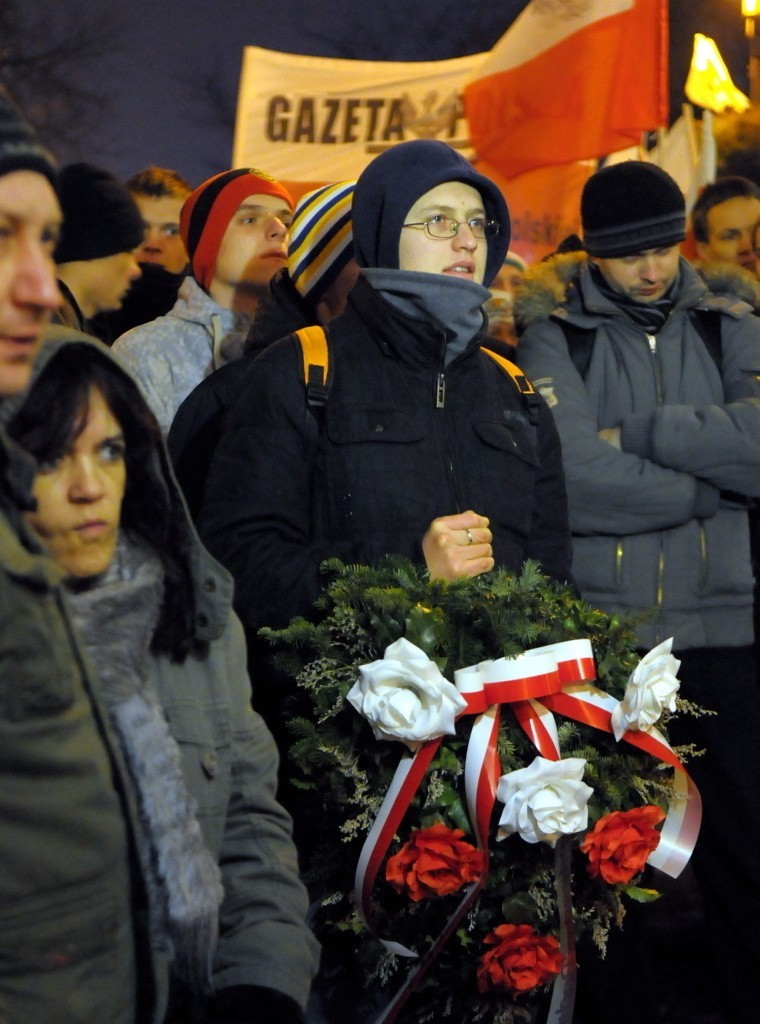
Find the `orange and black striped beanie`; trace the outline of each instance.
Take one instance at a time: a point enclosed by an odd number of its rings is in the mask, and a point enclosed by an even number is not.
[[[244,200],[251,195],[269,195],[281,198],[292,211],[294,203],[290,193],[280,182],[260,170],[251,168],[239,168],[220,173],[200,184],[187,198],[180,213],[180,233],[189,255],[193,277],[201,287],[207,290],[213,277],[217,257],[223,237],[236,211]]]

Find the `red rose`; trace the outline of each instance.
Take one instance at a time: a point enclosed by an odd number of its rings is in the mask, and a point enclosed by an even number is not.
[[[642,870],[649,855],[659,844],[660,834],[654,826],[663,821],[665,816],[658,806],[647,805],[627,811],[615,811],[599,819],[592,831],[586,835],[579,848],[589,856],[588,870],[592,877],[600,877],[609,884],[627,883]]]
[[[464,832],[458,829],[452,830],[440,823],[429,828],[415,831],[410,839],[399,852],[389,859],[386,868],[386,879],[398,892],[406,892],[414,902],[430,897],[446,895],[457,891],[467,884],[479,879],[484,869],[484,858],[482,853],[470,844],[461,841]]]
[[[540,936],[531,925],[504,924],[498,927],[484,938],[484,943],[495,947],[482,955],[477,973],[479,992],[484,993],[490,989],[505,990],[517,993],[527,992],[548,982],[562,970],[563,959],[558,940],[553,936]]]

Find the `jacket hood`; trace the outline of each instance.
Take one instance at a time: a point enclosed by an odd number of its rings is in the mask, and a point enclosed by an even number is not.
[[[498,222],[500,229],[497,235],[489,239],[484,282],[486,288],[496,276],[509,249],[510,233],[510,219],[506,201],[495,183],[477,171],[462,155],[441,140],[417,139],[395,145],[372,160],[361,174],[355,188],[352,212],[355,259],[359,266],[398,269],[399,243],[402,226],[410,209],[419,198],[434,187],[446,182],[459,181],[471,186],[480,194],[488,218]]]
[[[515,293],[514,302],[515,323],[519,335],[537,322],[553,315],[587,326],[593,326],[607,314],[601,304],[610,305],[600,296],[600,309],[587,301],[596,290],[585,270],[589,262],[587,255],[581,251],[553,256],[533,266],[525,273]],[[680,264],[681,281],[675,305],[718,310],[734,317],[741,317],[755,309],[760,298],[760,284],[747,272],[733,264],[719,263],[694,266],[681,257]]]
[[[227,623],[232,600],[233,584],[230,574],[206,551],[197,534],[175,476],[164,440],[159,429],[157,440],[158,470],[166,486],[171,502],[179,505],[187,537],[196,611],[196,636],[200,641],[213,641],[221,635]],[[106,357],[121,375],[131,378],[115,358],[108,347],[92,337],[74,329],[59,325],[51,325],[46,330],[45,339],[32,371],[30,388],[54,356],[69,344],[85,344],[93,347]],[[8,423],[23,404],[27,391],[10,397],[2,406],[3,422]]]
[[[252,319],[245,314],[221,306],[189,275],[184,278],[179,289],[176,302],[168,315],[209,328],[212,316],[220,317],[226,334],[235,330],[247,330]]]
[[[720,261],[713,261],[704,263],[695,263],[691,265],[704,281],[712,294],[722,296],[729,295],[736,296],[751,306],[756,313],[760,311],[760,281],[750,272],[744,268],[733,263]]]

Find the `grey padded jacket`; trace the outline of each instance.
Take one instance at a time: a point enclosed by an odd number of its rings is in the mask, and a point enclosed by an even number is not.
[[[551,406],[561,439],[573,536],[574,576],[586,600],[608,611],[656,613],[638,632],[642,647],[674,635],[676,649],[752,644],[752,577],[746,504],[728,495],[760,496],[760,323],[748,304],[730,294],[715,295],[686,260],[681,259],[675,306],[660,332],[650,336],[598,290],[583,256],[557,256],[528,274],[516,301],[516,314],[523,327],[517,359]],[[584,380],[573,364],[560,320],[595,331],[592,355]],[[722,348],[720,373],[690,315],[697,308],[720,312]],[[620,427],[622,451],[598,437],[599,429]]]

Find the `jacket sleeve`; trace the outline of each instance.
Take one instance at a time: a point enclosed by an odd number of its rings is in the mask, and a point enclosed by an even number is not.
[[[216,994],[241,986],[254,986],[280,993],[304,1007],[318,963],[319,945],[306,924],[307,893],[299,879],[296,850],[291,837],[291,819],[276,799],[278,760],[275,744],[264,722],[250,705],[250,686],[245,669],[245,646],[240,622],[233,616],[228,632],[232,633],[228,647],[228,676],[232,700],[230,713],[234,750],[232,784],[219,860],[225,894],[220,913],[220,931],[213,975],[213,990]],[[261,1019],[252,1008],[251,1021]]]
[[[718,487],[752,497],[760,496],[760,320],[752,314],[736,320],[724,317],[721,369],[724,402],[695,406],[667,403],[649,415],[630,415],[622,422],[621,439],[623,450],[652,460],[660,466],[689,473]],[[713,372],[714,366],[708,365],[707,372]]]
[[[540,398],[537,443],[540,466],[537,476],[533,519],[526,555],[538,560],[547,574],[562,581],[571,582],[572,545],[568,519],[568,507],[562,459],[561,442],[552,416],[545,401]]]
[[[597,436],[600,427],[586,391],[586,387],[570,357],[565,336],[558,324],[547,318],[531,326],[521,338],[518,349],[518,361],[551,408],[561,441],[569,507],[570,527],[577,534],[627,535],[677,526],[695,517],[708,517],[716,512],[719,500],[718,490],[687,473],[660,466],[650,459],[622,451]]]
[[[262,625],[283,626],[296,614],[307,614],[320,590],[320,564],[329,557],[338,557],[347,562],[374,563],[388,548],[385,536],[363,538],[361,543],[336,539],[314,541],[312,499],[319,431],[317,420],[306,404],[302,370],[295,341],[291,336],[272,345],[255,360],[231,409],[214,453],[197,526],[207,548],[233,575],[235,582],[235,607],[246,628],[254,630]]]

